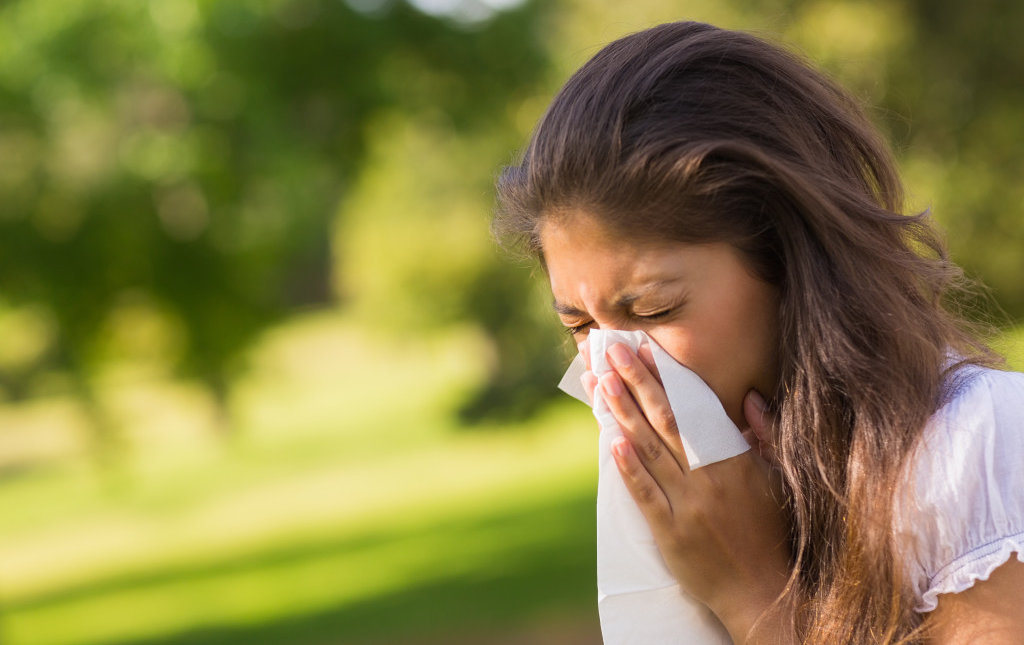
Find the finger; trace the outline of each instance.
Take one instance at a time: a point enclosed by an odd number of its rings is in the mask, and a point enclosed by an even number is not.
[[[598,383],[598,378],[592,371],[588,370],[581,375],[580,381],[588,397],[590,404],[593,405],[594,399],[594,392]]]
[[[659,384],[663,384],[653,354],[653,350],[650,343],[646,343],[638,349],[637,354],[639,358]]]
[[[623,481],[627,489],[642,512],[651,524],[665,524],[671,520],[672,512],[671,504],[665,492],[640,461],[630,442],[624,437],[619,437],[612,442],[611,451]]]
[[[777,459],[774,444],[774,420],[767,408],[767,403],[762,395],[757,390],[751,389],[744,398],[743,405],[744,415],[750,428],[750,432],[754,435],[761,457],[773,465],[777,465]]]
[[[684,471],[689,469],[676,421],[663,387],[640,358],[624,344],[618,343],[609,348],[608,355],[609,362],[622,379],[649,423],[669,448],[677,462]]]
[[[681,490],[683,486],[684,471],[673,452],[658,433],[654,430],[617,373],[612,370],[599,378],[602,396],[641,463],[662,489],[668,492]]]

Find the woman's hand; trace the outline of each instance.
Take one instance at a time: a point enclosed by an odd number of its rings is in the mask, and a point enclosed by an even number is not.
[[[598,387],[625,435],[612,444],[613,455],[626,485],[647,520],[667,566],[684,588],[716,613],[736,643],[789,642],[792,638],[792,611],[784,601],[769,615],[765,615],[785,589],[790,569],[788,522],[777,486],[773,486],[771,468],[760,454],[769,454],[768,441],[770,420],[765,412],[763,398],[753,390],[745,397],[744,412],[751,427],[746,435],[756,450],[694,470],[689,470],[676,423],[650,356],[638,355],[622,344],[615,344],[607,353],[614,370],[598,379],[589,371],[582,380],[591,395]]]

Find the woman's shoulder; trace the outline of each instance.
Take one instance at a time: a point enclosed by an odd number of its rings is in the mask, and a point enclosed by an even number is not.
[[[959,415],[968,414],[972,411],[992,407],[1001,410],[1009,409],[1014,410],[1024,408],[1024,373],[1001,370],[970,364],[958,368],[947,376],[947,393],[933,421],[953,420]]]
[[[1020,459],[1024,446],[1024,373],[1005,371],[970,365],[957,370],[949,376],[945,401],[927,423],[910,464],[917,484],[937,484],[983,472],[993,475],[1007,474],[999,467],[1006,463],[1014,473],[1022,472]]]
[[[909,463],[903,488],[898,492],[896,506],[896,531],[912,550],[911,577],[918,591],[919,611],[934,609],[937,594],[961,591],[987,576],[1013,553],[1024,548],[1024,374],[967,365],[951,375],[947,399],[930,420]]]
[[[962,461],[957,457],[976,452],[990,442],[1024,446],[1024,373],[967,365],[950,374],[947,380],[947,392],[942,404],[932,416],[923,432],[919,449],[919,458],[933,454],[946,464],[951,457],[956,462]]]

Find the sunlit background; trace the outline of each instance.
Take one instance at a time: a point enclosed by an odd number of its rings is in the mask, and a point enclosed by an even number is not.
[[[593,557],[594,433],[587,409],[553,391],[568,356],[532,267],[500,255],[487,233],[494,175],[513,157],[559,84],[606,41],[657,22],[689,17],[782,39],[818,61],[863,100],[895,145],[915,209],[929,209],[948,234],[953,256],[993,290],[970,310],[1004,326],[995,341],[1019,368],[1024,361],[1024,287],[1024,4],[1015,1],[581,0],[8,0],[0,3],[0,640],[4,645],[309,644],[597,644]]]

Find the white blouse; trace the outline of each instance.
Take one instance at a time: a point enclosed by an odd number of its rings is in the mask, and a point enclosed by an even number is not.
[[[939,594],[961,592],[980,580],[985,580],[1016,551],[1018,560],[1024,562],[1024,374],[969,367],[958,372],[958,384],[949,401],[929,420],[903,486],[895,500],[895,531],[906,556],[905,566],[916,595],[918,613],[935,610]]]

